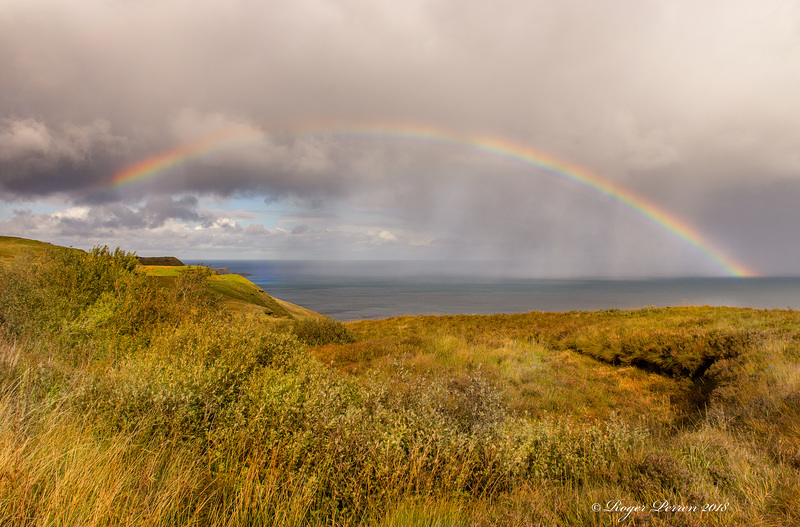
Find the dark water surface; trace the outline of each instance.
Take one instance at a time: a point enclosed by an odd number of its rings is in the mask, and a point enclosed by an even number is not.
[[[492,277],[486,269],[453,269],[452,265],[415,262],[332,262],[276,260],[268,261],[213,260],[202,262],[212,267],[228,267],[233,273],[242,274],[273,296],[343,321],[380,318],[402,315],[437,314],[480,314],[609,309],[631,309],[652,306],[715,305],[762,308],[800,308],[800,277],[770,278],[679,278],[618,280],[614,279],[541,279]]]

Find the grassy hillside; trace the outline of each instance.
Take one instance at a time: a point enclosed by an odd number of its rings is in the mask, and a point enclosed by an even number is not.
[[[7,236],[0,236],[0,264],[4,265],[8,265],[22,252],[33,252],[40,253],[48,248],[53,247],[51,244],[34,240]]]
[[[145,257],[137,256],[138,260],[141,265],[152,266],[183,266],[184,264],[178,258],[169,256],[155,257]]]
[[[0,270],[0,525],[108,525],[575,526],[636,525],[659,526],[783,526],[800,524],[800,312],[701,307],[485,316],[407,317],[343,324],[320,317],[275,320],[231,307],[237,301],[267,309],[247,283],[198,268],[141,271],[134,255],[100,248],[88,253],[49,247],[22,255]]]
[[[208,294],[227,308],[241,313],[262,314],[279,319],[300,319],[310,317],[320,317],[317,313],[273,297],[242,276],[233,274],[219,275],[213,272],[204,277],[208,284]],[[148,276],[155,277],[161,285],[173,286],[177,279],[193,267],[184,265],[180,260],[174,257],[136,257],[137,262]],[[0,264],[9,265],[20,255],[42,255],[45,251],[57,247],[47,243],[15,237],[0,237]],[[82,252],[76,248],[72,251]]]
[[[286,309],[284,305],[242,276],[233,274],[219,275],[210,270],[205,278],[209,292],[217,297],[228,308],[235,311],[245,313],[263,314],[279,318],[291,318],[317,315],[312,312],[303,313],[298,311],[293,313]],[[156,278],[163,284],[171,284],[176,282],[182,274],[198,267],[186,266],[165,266],[147,265],[142,267],[146,274]]]

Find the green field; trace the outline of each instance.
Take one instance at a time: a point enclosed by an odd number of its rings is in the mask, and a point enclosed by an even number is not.
[[[205,268],[141,266],[133,255],[103,248],[88,253],[5,238],[0,245],[0,371],[0,525],[182,525],[577,526],[624,525],[673,526],[786,526],[800,523],[800,311],[698,307],[482,316],[406,317],[343,324],[278,302],[242,277],[214,274]]]

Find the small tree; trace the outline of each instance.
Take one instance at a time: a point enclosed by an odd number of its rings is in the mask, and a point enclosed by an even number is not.
[[[200,307],[207,306],[213,303],[209,290],[207,278],[212,275],[211,268],[204,266],[196,266],[183,269],[180,273],[177,279],[175,293],[181,308],[187,307]]]

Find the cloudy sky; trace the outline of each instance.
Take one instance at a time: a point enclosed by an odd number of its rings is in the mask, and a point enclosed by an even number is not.
[[[793,0],[610,0],[497,0],[490,2],[451,0],[0,0],[0,233],[86,248],[105,243],[145,255],[171,254],[184,258],[432,259],[499,262],[496,268],[536,276],[725,275],[716,257],[766,275],[800,274],[800,6]],[[469,144],[473,137],[492,138],[551,155],[651,203],[698,234],[699,248],[658,222],[602,193]],[[115,176],[146,160],[207,141],[225,130],[243,131],[241,140],[215,143],[127,185],[112,185]],[[465,140],[443,141],[401,133],[428,127]],[[351,133],[378,125],[383,133]]]

